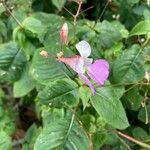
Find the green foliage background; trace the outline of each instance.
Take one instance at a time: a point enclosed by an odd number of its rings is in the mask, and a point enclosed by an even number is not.
[[[75,26],[72,14],[77,13],[78,3],[72,0],[5,0],[0,0],[0,150],[4,149],[9,150],[17,148],[23,150],[96,150],[110,148],[110,149],[121,150],[133,149],[137,150],[142,149],[150,149],[150,106],[149,102],[150,98],[150,4],[149,0],[114,0],[110,1],[100,0],[84,0]],[[76,54],[75,44],[84,39],[90,43],[92,50],[91,56],[94,60],[102,58],[107,60],[110,65],[110,71],[109,78],[103,87],[96,87],[96,95],[91,95],[89,88],[81,82],[75,72],[62,63],[57,61],[54,57],[61,51],[61,45],[59,36],[59,32],[64,22],[67,22],[69,29],[68,45],[63,48],[65,57],[72,56]],[[125,134],[134,138],[139,142],[135,143],[118,135],[118,130]],[[41,50],[47,51],[50,57],[45,58],[40,55]],[[22,136],[17,136],[18,132]]]

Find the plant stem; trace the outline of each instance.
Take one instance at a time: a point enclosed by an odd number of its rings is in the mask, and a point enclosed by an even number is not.
[[[115,132],[122,137],[123,137],[136,144],[144,148],[146,148],[150,149],[150,145],[147,144],[135,139],[132,137],[128,135],[116,130]]]
[[[7,6],[4,2],[2,3],[5,8],[9,13],[11,16],[22,29],[23,29],[23,27],[19,20],[16,18]]]

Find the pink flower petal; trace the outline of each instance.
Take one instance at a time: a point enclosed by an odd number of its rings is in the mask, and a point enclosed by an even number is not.
[[[63,58],[64,57],[56,59],[66,64],[72,68],[75,72],[80,73],[84,73],[84,66],[83,68],[84,64],[84,59],[80,56],[77,55],[73,57]]]
[[[104,84],[107,79],[109,74],[109,65],[107,61],[102,59],[100,59],[96,61],[92,64],[88,66],[87,70],[88,70],[87,72],[90,78],[94,80],[97,84],[101,86],[101,85],[105,85]]]
[[[88,85],[90,89],[92,94],[93,94],[94,96],[95,90],[90,81],[84,74],[79,73],[79,78],[84,81],[86,85]]]

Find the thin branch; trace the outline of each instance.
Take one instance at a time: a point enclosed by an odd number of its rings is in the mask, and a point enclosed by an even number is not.
[[[10,10],[5,3],[4,1],[3,3],[2,3],[5,8],[9,13],[11,16],[21,28],[23,28],[22,24],[20,22],[13,14]]]
[[[146,148],[150,149],[150,145],[147,144],[135,139],[132,137],[128,135],[116,130],[115,132],[122,137],[125,138],[130,141],[144,148]]]
[[[76,25],[76,21],[78,16],[79,16],[81,8],[82,2],[82,0],[80,0],[78,4],[78,8],[76,14],[74,16],[74,27]]]
[[[79,15],[95,7],[93,6],[91,6],[86,9],[80,12]]]
[[[100,20],[101,19],[108,5],[108,4],[112,1],[108,0],[103,10],[102,11],[102,12],[95,22],[93,27],[91,28],[94,29],[99,19]]]

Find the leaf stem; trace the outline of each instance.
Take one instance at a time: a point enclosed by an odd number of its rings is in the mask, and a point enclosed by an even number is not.
[[[115,132],[122,137],[125,138],[130,141],[144,148],[146,148],[150,149],[150,145],[147,144],[135,139],[132,137],[128,135],[116,130]]]

